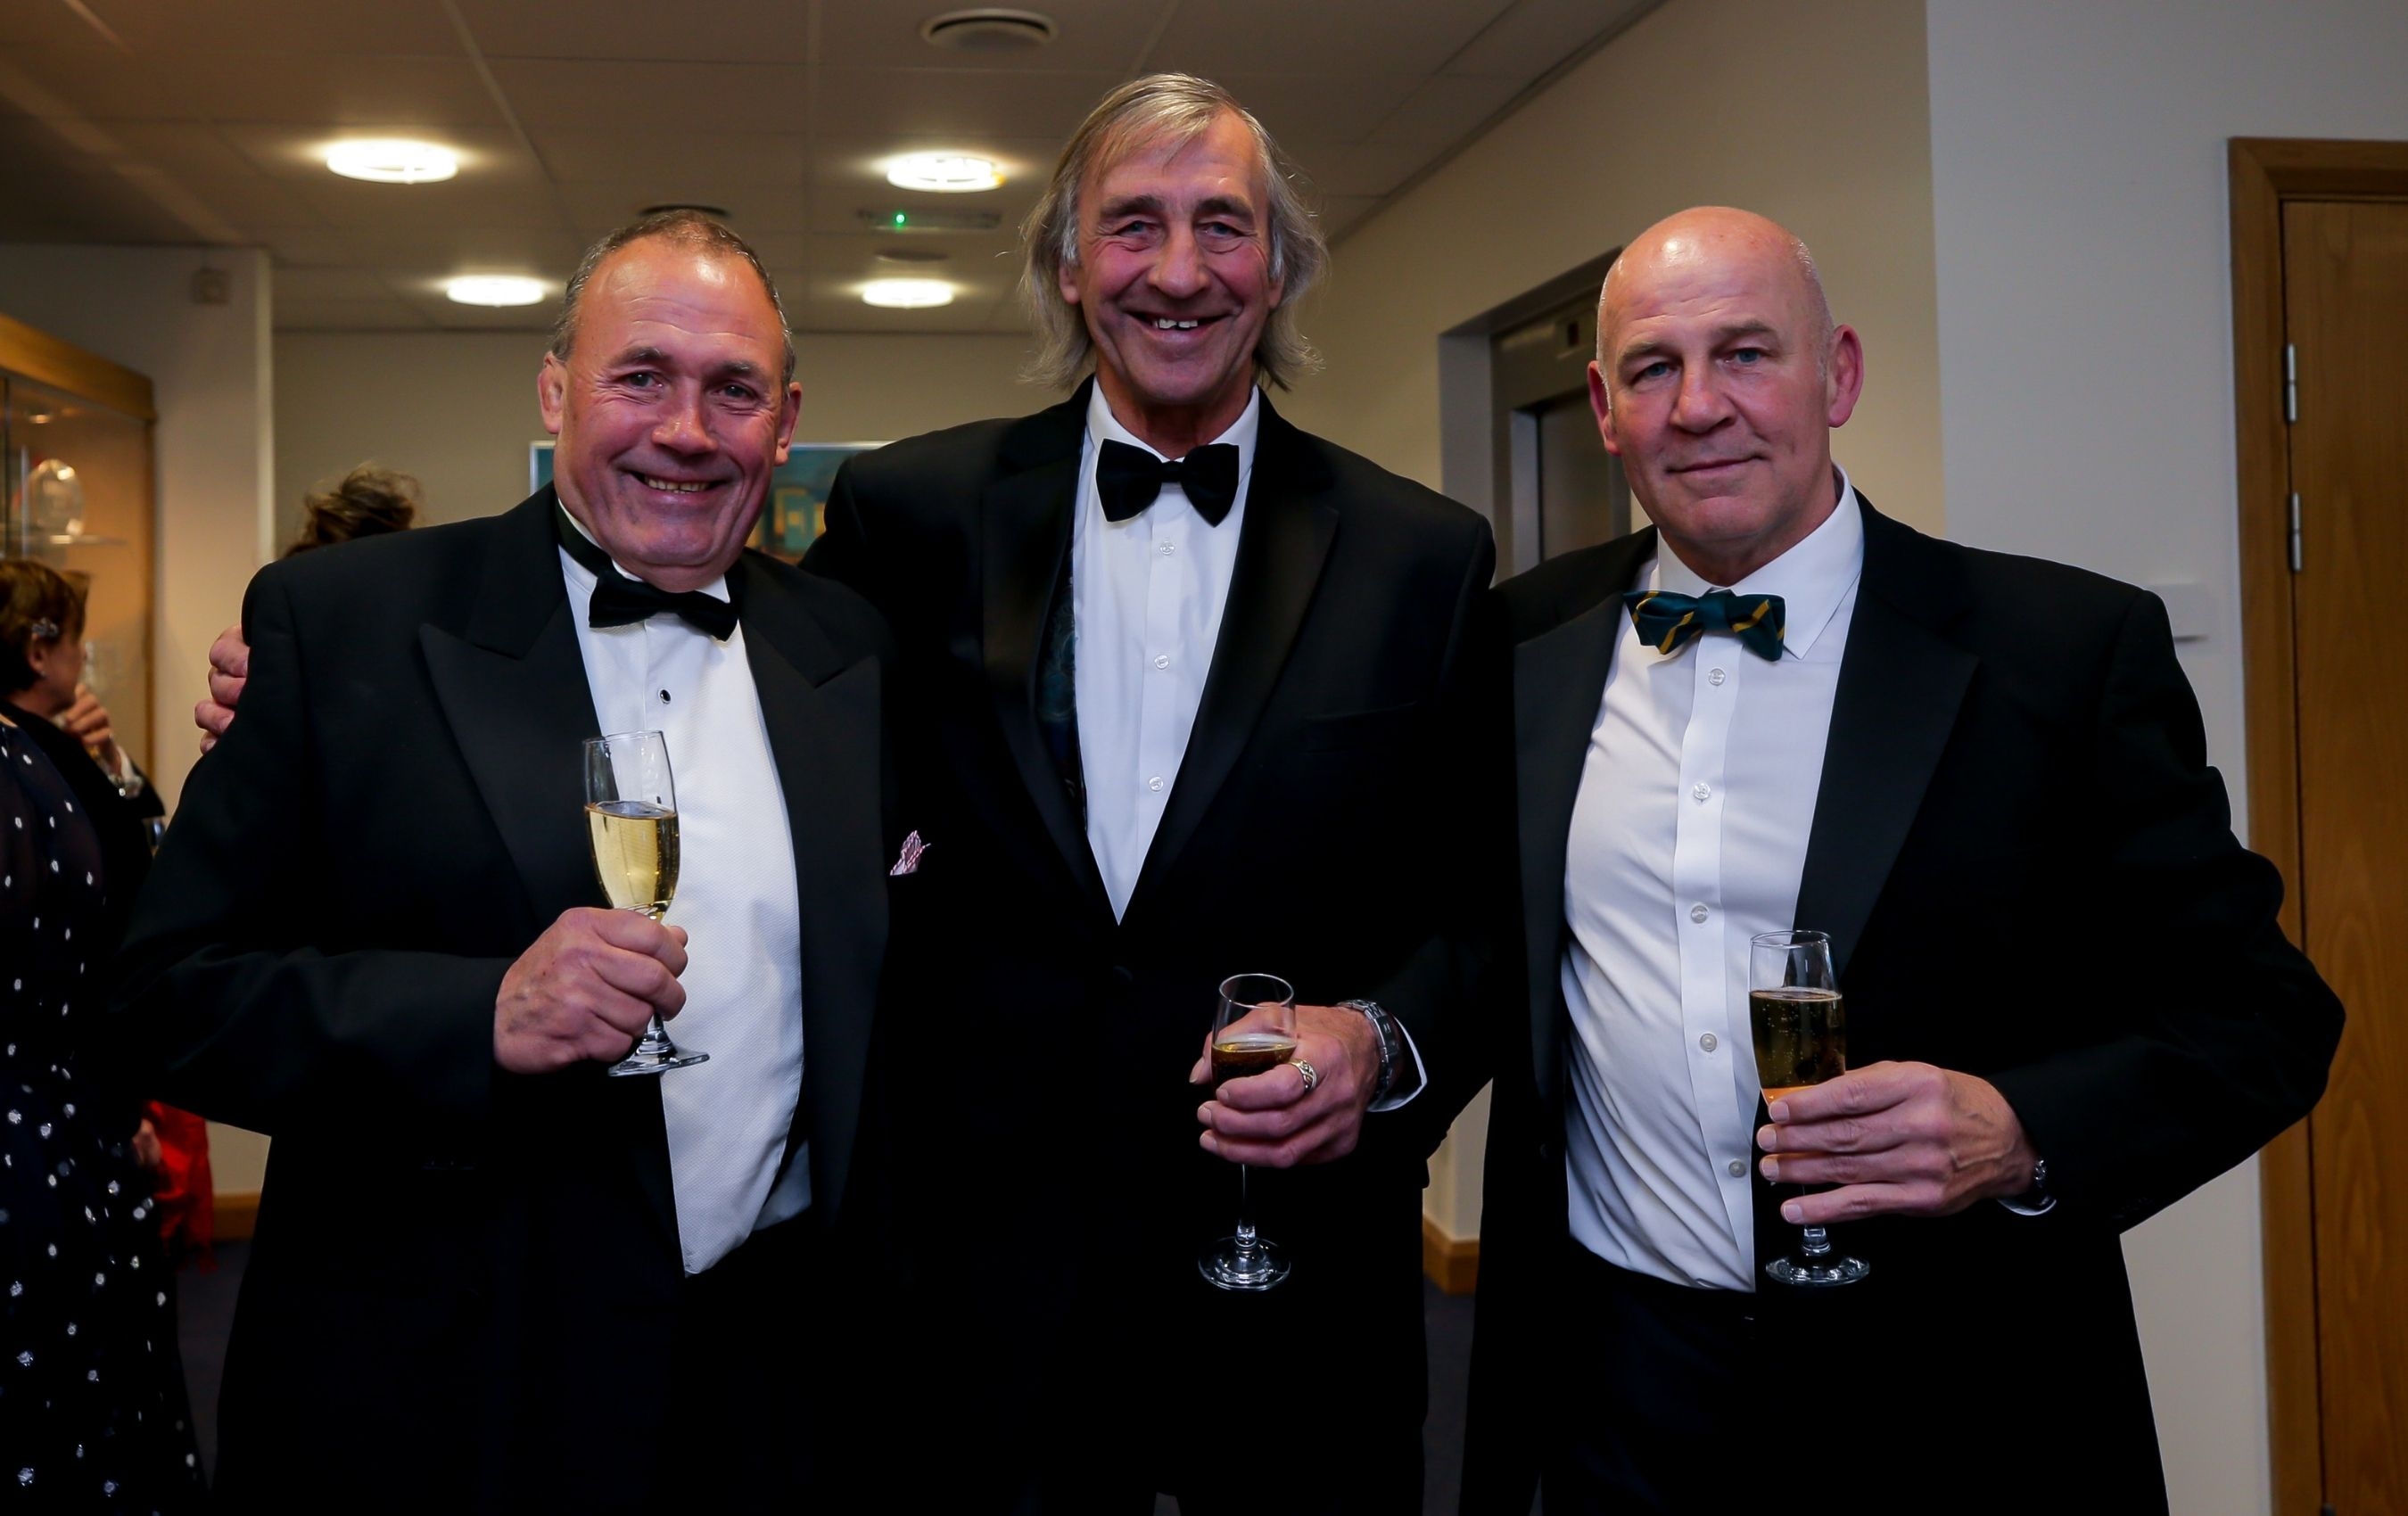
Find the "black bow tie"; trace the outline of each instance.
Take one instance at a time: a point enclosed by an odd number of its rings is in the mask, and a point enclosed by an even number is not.
[[[1226,517],[1235,501],[1240,473],[1240,451],[1235,444],[1220,443],[1197,448],[1181,460],[1161,461],[1146,450],[1113,440],[1104,440],[1099,451],[1096,481],[1106,518],[1112,522],[1125,522],[1150,508],[1164,484],[1179,484],[1196,511],[1215,527]]]
[[[632,624],[662,613],[672,614],[724,642],[738,625],[738,612],[733,604],[698,591],[668,592],[620,572],[606,552],[580,531],[563,508],[556,508],[555,525],[560,543],[572,559],[595,575],[596,582],[589,606],[588,623],[597,629]]]

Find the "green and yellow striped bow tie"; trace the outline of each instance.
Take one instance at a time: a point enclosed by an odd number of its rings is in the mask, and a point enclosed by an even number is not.
[[[1775,595],[1751,595],[1743,598],[1727,590],[1716,590],[1697,597],[1650,591],[1628,591],[1624,596],[1639,636],[1663,653],[1670,654],[1703,632],[1727,632],[1736,636],[1743,647],[1766,660],[1776,661],[1781,657],[1784,618],[1784,599]]]

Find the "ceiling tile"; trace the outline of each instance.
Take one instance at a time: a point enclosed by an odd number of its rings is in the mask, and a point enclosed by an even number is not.
[[[107,45],[104,37],[68,7],[52,0],[9,0],[0,6],[0,48],[7,48],[14,57],[16,49],[32,46],[79,46]]]
[[[1446,64],[1445,73],[1513,78],[1527,80],[1541,75],[1597,37],[1619,27],[1662,0],[1519,0]]]
[[[273,287],[279,306],[290,301],[381,300],[397,298],[382,279],[372,272],[354,268],[330,267],[278,267],[273,274]]]
[[[1325,236],[1333,241],[1352,231],[1369,212],[1381,204],[1382,196],[1332,196],[1325,198],[1319,209]]]
[[[1142,66],[1152,69],[1180,69],[1215,79],[1263,72],[1268,64],[1283,74],[1326,80],[1372,74],[1412,76],[1436,71],[1506,8],[1511,0],[1474,0],[1401,5],[1393,0],[1214,0],[1213,4],[1182,6]]]
[[[240,47],[331,53],[462,55],[462,46],[438,0],[380,0],[375,4],[329,4],[322,0],[91,0],[93,10],[136,52],[190,53]]]
[[[624,128],[606,131],[562,129],[547,131],[534,137],[537,149],[554,178],[565,182],[638,179],[674,180],[698,168],[721,183],[731,178],[767,189],[794,189],[803,184],[809,145],[799,134],[692,133],[673,135]]]
[[[175,176],[175,182],[217,216],[249,236],[262,239],[285,227],[313,228],[326,224],[325,218],[290,186],[255,173],[219,177]]]
[[[331,127],[375,126],[402,128],[502,127],[507,122],[471,64],[460,58],[282,53],[236,51],[194,54],[178,67],[179,113],[219,121],[308,123]]]
[[[1057,21],[1055,40],[1043,48],[976,51],[931,46],[920,36],[920,27],[929,17],[955,7],[947,0],[842,0],[821,8],[821,64],[838,68],[905,68],[929,66],[992,72],[1028,71],[1098,71],[1119,75],[1133,68],[1140,50],[1177,0],[1052,0],[1026,5]]]
[[[141,245],[187,244],[195,240],[194,232],[148,195],[112,172],[81,174],[0,174],[0,205],[6,205],[8,240],[33,242],[79,241],[118,242]]]
[[[798,131],[807,121],[806,102],[810,71],[798,65],[702,63],[495,59],[492,70],[523,125],[534,135],[566,129],[607,130],[624,127],[630,119],[651,119],[666,104],[695,101],[694,122],[715,131],[738,133]]]
[[[1235,74],[1223,82],[1292,154],[1300,143],[1357,143],[1379,126],[1412,93],[1421,78],[1400,74],[1353,75],[1339,88],[1328,79],[1285,75],[1269,76]]]
[[[807,229],[807,210],[800,191],[767,187],[739,177],[691,173],[674,178],[580,182],[563,185],[558,193],[577,232],[586,237],[597,236],[633,221],[647,207],[671,204],[709,206],[724,211],[730,224],[742,235],[797,234]]]
[[[10,69],[0,75],[0,94],[25,114],[45,117],[69,115],[103,120],[173,120],[189,116],[185,81],[170,62],[153,64],[95,41],[67,44],[9,47],[6,57]]]
[[[1525,81],[1506,78],[1436,76],[1424,80],[1366,140],[1370,145],[1411,151],[1426,159],[1455,147],[1523,90]]]
[[[655,0],[578,0],[573,4],[527,0],[460,0],[460,8],[480,50],[490,59],[614,60],[792,64],[808,62],[807,6],[794,3],[771,7],[727,5],[686,7],[668,19]]]
[[[1316,193],[1323,197],[1384,196],[1427,161],[1428,153],[1366,144],[1334,150],[1303,164]]]
[[[1036,136],[1060,142],[1077,126],[1096,101],[1121,79],[1117,73],[1009,72],[907,68],[821,69],[813,119],[820,132],[858,136],[974,139],[983,134]]]

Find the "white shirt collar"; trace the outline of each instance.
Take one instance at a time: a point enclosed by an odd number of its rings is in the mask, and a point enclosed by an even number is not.
[[[1713,588],[1727,588],[1740,594],[1772,594],[1783,598],[1784,621],[1783,647],[1787,657],[1805,657],[1854,587],[1862,571],[1863,524],[1852,484],[1843,468],[1834,463],[1839,487],[1839,504],[1807,537],[1735,585],[1715,586],[1697,574],[1675,552],[1659,546],[1650,587],[1664,592],[1698,596]]]
[[[1114,440],[1140,448],[1159,459],[1164,456],[1123,425],[1111,410],[1099,382],[1091,386],[1086,422],[1089,448],[1096,449],[1102,440]],[[1251,472],[1259,428],[1262,395],[1259,387],[1251,390],[1247,406],[1237,420],[1211,442],[1233,444],[1239,449],[1240,480]]]
[[[568,583],[580,594],[590,597],[595,583],[595,576],[564,549],[560,552]],[[725,576],[722,575],[699,588],[702,593],[724,601],[733,599],[727,588]],[[575,515],[563,505],[560,510],[574,530],[598,548],[600,544]],[[632,579],[642,579],[613,557],[611,561],[620,573]]]

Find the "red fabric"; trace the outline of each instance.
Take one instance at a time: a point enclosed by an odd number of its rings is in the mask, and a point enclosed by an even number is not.
[[[151,1101],[143,1108],[158,1137],[162,1163],[153,1177],[161,1230],[170,1258],[179,1266],[186,1261],[196,1258],[206,1265],[212,1257],[214,1190],[208,1155],[206,1121],[199,1116]]]

